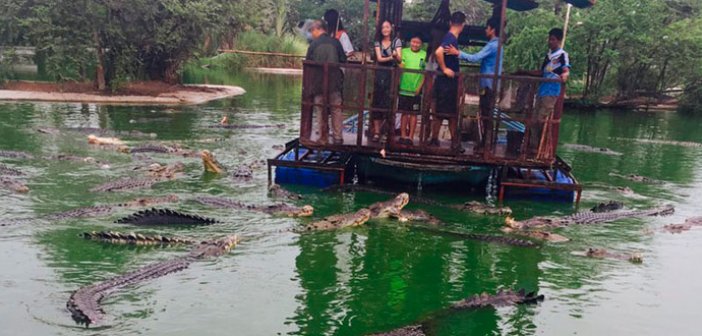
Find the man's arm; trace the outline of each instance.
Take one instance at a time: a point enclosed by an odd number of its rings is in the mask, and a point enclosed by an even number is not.
[[[441,45],[435,52],[435,56],[440,69],[447,77],[452,78],[456,75],[455,74],[453,70],[446,67],[444,56],[445,56],[445,48]]]
[[[453,55],[458,56],[460,60],[467,62],[474,63],[480,63],[484,59],[488,57],[493,55],[496,51],[492,44],[488,44],[481,49],[478,53],[474,54],[470,54],[459,50],[453,46],[449,46],[446,51],[449,55]]]
[[[570,67],[568,66],[569,67],[564,67],[563,73],[562,73],[560,77],[561,77],[562,81],[565,82],[568,80],[570,71]]]

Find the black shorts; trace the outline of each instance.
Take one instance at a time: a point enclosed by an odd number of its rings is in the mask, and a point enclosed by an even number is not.
[[[436,101],[436,113],[444,115],[452,115],[450,116],[442,116],[443,120],[457,115],[458,80],[455,78],[451,78],[444,76],[438,76],[435,82],[434,93]]]
[[[422,98],[421,95],[417,96],[410,96],[400,95],[398,103],[398,112],[419,112],[421,107]],[[418,113],[411,113],[415,115]]]

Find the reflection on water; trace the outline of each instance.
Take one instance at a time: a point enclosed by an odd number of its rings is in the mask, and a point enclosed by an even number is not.
[[[134,168],[148,163],[111,151],[88,148],[85,133],[42,134],[37,128],[97,128],[158,134],[155,139],[124,135],[129,144],[169,140],[192,148],[212,150],[223,164],[230,167],[271,157],[277,152],[271,148],[297,136],[300,84],[295,77],[239,75],[205,71],[187,74],[188,81],[241,85],[248,91],[245,96],[194,107],[126,107],[71,104],[1,103],[0,108],[0,149],[25,150],[39,157],[28,161],[1,159],[4,164],[26,171],[30,194],[16,195],[0,190],[0,220],[35,217],[77,207],[175,193],[185,201],[173,206],[183,211],[218,218],[223,224],[193,228],[150,228],[141,231],[204,239],[239,231],[246,239],[232,253],[217,260],[193,264],[192,268],[118,292],[104,301],[110,334],[189,335],[196,333],[229,334],[234,330],[247,335],[356,335],[388,330],[431,317],[431,331],[438,335],[469,335],[657,334],[693,335],[698,304],[696,294],[702,291],[696,257],[702,254],[702,229],[675,235],[642,231],[697,215],[702,183],[699,165],[702,148],[640,142],[635,139],[661,139],[702,143],[701,118],[669,113],[569,112],[562,121],[561,142],[606,147],[624,154],[620,157],[561,149],[560,154],[575,167],[575,174],[586,186],[583,208],[608,199],[624,200],[629,206],[644,206],[673,202],[678,210],[673,217],[629,220],[603,225],[566,228],[556,231],[572,239],[570,243],[526,249],[439,236],[390,220],[371,221],[364,227],[332,232],[297,235],[287,230],[310,219],[275,218],[260,214],[206,208],[187,199],[199,195],[220,195],[251,203],[267,203],[265,170],[256,171],[253,183],[237,186],[230,178],[204,175],[198,160],[155,154],[151,156],[160,163],[185,162],[185,177],[146,190],[114,195],[88,192],[96,185],[125,176],[135,176]],[[0,319],[8,334],[95,334],[100,332],[75,328],[63,307],[72,289],[154,262],[186,253],[187,247],[142,247],[110,246],[80,239],[78,233],[91,230],[138,230],[111,222],[130,211],[125,209],[109,217],[15,225],[0,229]],[[485,291],[491,293],[500,288],[538,290],[548,298],[538,306],[485,309],[440,315],[433,315],[454,301]],[[304,188],[293,188],[306,196],[304,203],[314,204],[318,216],[348,212],[386,198],[375,194],[330,194]],[[453,229],[498,234],[502,218],[476,216],[441,207],[411,204],[409,208],[424,208]],[[592,260],[570,255],[591,246],[624,252],[641,251],[645,257],[642,266],[611,260]],[[509,203],[518,219],[536,215],[572,212],[570,205],[514,201]],[[80,162],[55,161],[47,158],[62,152],[110,162],[110,170]],[[256,125],[285,124],[285,128],[211,129],[225,114],[233,124]],[[638,174],[666,182],[661,185],[644,185],[609,175],[613,173]],[[460,196],[423,194],[452,204],[464,201]],[[636,195],[622,195],[615,187],[630,187]]]

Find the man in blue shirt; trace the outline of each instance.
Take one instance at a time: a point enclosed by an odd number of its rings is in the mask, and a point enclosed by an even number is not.
[[[439,146],[439,132],[444,119],[448,119],[452,139],[457,139],[458,134],[453,134],[457,128],[458,114],[457,116],[458,96],[458,74],[460,71],[458,56],[446,54],[446,50],[452,47],[457,49],[458,45],[458,37],[463,30],[466,18],[465,14],[461,12],[454,12],[451,17],[451,25],[449,30],[442,40],[441,46],[435,50],[435,57],[439,67],[439,73],[436,78],[434,94],[436,101],[436,106],[431,124],[431,135],[430,146]]]
[[[480,98],[479,107],[482,119],[481,125],[482,127],[481,136],[483,146],[492,133],[491,120],[494,100],[493,83],[492,77],[495,75],[495,71],[497,64],[497,53],[498,49],[501,23],[498,17],[492,17],[486,22],[485,34],[489,41],[477,54],[469,54],[452,47],[447,50],[447,54],[458,56],[460,60],[472,63],[480,63],[480,74],[491,77],[481,77],[479,85]],[[502,75],[502,65],[503,55],[501,55],[499,65],[499,71],[498,75]]]
[[[538,90],[535,110],[535,114],[530,128],[529,147],[531,154],[536,154],[541,145],[542,133],[544,129],[545,120],[554,113],[555,107],[561,95],[561,91],[569,76],[571,66],[569,62],[568,53],[561,48],[563,37],[563,30],[559,28],[554,28],[549,33],[548,43],[549,51],[544,60],[540,70],[528,71],[520,71],[516,74],[524,74],[534,76],[538,76],[547,79],[555,79],[559,81],[555,82],[547,82],[541,83]]]

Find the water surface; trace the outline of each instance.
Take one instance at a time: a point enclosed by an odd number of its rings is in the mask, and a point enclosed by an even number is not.
[[[2,159],[2,163],[25,170],[30,193],[20,196],[0,189],[0,218],[30,218],[77,207],[175,193],[185,202],[171,206],[184,211],[219,218],[223,224],[193,228],[161,228],[142,230],[203,239],[237,232],[247,238],[233,252],[216,260],[194,263],[190,269],[119,291],[103,301],[108,325],[93,330],[74,325],[64,305],[74,289],[153,262],[185,254],[187,247],[164,248],[111,246],[78,238],[79,232],[95,230],[138,230],[111,223],[129,210],[107,217],[0,227],[0,335],[191,335],[201,333],[212,335],[358,335],[389,330],[417,321],[455,301],[480,292],[524,288],[545,294],[547,298],[541,305],[459,312],[433,320],[432,326],[436,335],[661,335],[695,335],[698,322],[702,271],[696,266],[702,251],[702,228],[677,235],[643,232],[699,214],[701,196],[700,148],[640,143],[636,139],[680,140],[702,143],[702,119],[673,113],[644,113],[603,111],[566,113],[561,127],[561,142],[607,147],[624,154],[617,156],[561,150],[559,154],[575,168],[575,174],[586,185],[583,208],[608,199],[623,199],[631,208],[671,203],[677,207],[675,216],[629,220],[589,227],[572,227],[556,231],[573,239],[570,243],[525,249],[439,236],[389,220],[370,221],[365,227],[299,236],[286,230],[306,221],[252,213],[211,209],[186,200],[198,195],[220,195],[252,203],[268,203],[265,169],[256,170],[253,182],[238,185],[228,178],[203,175],[199,161],[154,154],[156,161],[167,163],[183,160],[188,168],[183,178],[141,191],[112,194],[91,193],[87,190],[101,183],[135,174],[131,169],[143,163],[123,154],[89,148],[82,133],[51,135],[36,133],[38,127],[91,127],[158,134],[156,140],[124,137],[131,144],[149,141],[175,141],[193,148],[212,150],[227,167],[272,157],[277,152],[272,148],[296,137],[301,86],[298,79],[278,76],[228,76],[222,73],[189,74],[189,81],[237,84],[249,91],[245,96],[195,107],[125,107],[67,104],[0,103],[0,149],[30,151],[38,159],[25,161]],[[316,217],[355,210],[388,197],[369,193],[333,194],[297,188],[317,210]],[[502,218],[472,215],[445,208],[410,204],[410,208],[424,208],[454,229],[498,234]],[[644,254],[643,265],[617,261],[584,259],[570,254],[591,246]],[[574,211],[570,205],[516,201],[508,202],[519,219],[539,214],[562,214]],[[89,156],[111,163],[110,170],[80,162],[59,162],[44,158],[61,153]],[[209,128],[226,114],[233,124],[287,125],[283,128],[221,130]],[[613,172],[644,175],[665,182],[660,185],[643,185],[609,175]],[[449,203],[459,203],[479,196],[430,195]],[[629,186],[639,196],[626,198],[612,189],[618,186]]]

